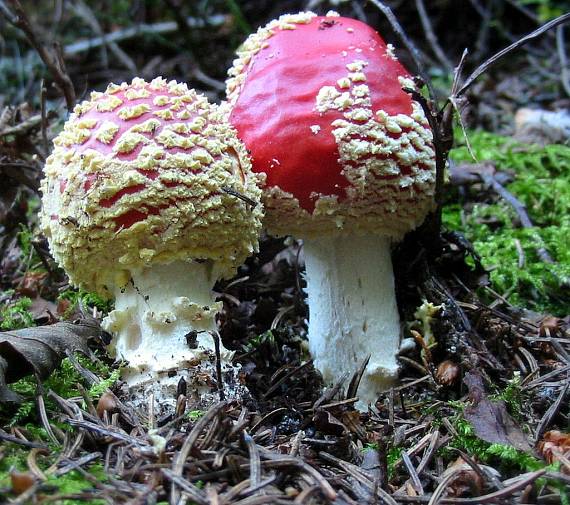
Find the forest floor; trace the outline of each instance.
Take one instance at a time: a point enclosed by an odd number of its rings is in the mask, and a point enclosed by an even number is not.
[[[332,503],[570,504],[570,429],[569,425],[570,343],[570,154],[568,128],[515,128],[515,114],[521,109],[570,110],[570,70],[562,25],[544,33],[486,70],[473,84],[459,103],[467,135],[454,123],[455,138],[446,175],[441,230],[426,226],[408,235],[393,254],[398,300],[407,346],[400,356],[400,381],[364,414],[353,409],[355,391],[349,380],[326,390],[307,356],[302,245],[289,239],[262,238],[259,252],[240,268],[235,278],[215,286],[224,307],[219,324],[223,343],[233,350],[249,395],[240,401],[223,399],[205,410],[192,404],[192,396],[179,398],[176,412],[164,417],[129,405],[119,366],[108,356],[98,322],[113,306],[94,295],[73,289],[48,253],[47,242],[38,231],[39,183],[51,142],[66,120],[66,104],[112,82],[161,76],[186,82],[217,102],[223,99],[225,75],[237,46],[253,30],[281,14],[310,8],[322,14],[332,8],[344,15],[365,20],[397,47],[403,46],[375,2],[213,0],[187,3],[174,0],[136,2],[108,1],[96,10],[87,2],[22,2],[28,25],[17,19],[17,1],[0,2],[0,372],[0,503],[195,504]],[[468,47],[464,76],[498,51],[562,13],[564,2],[500,0],[486,3],[464,0],[427,5],[417,2],[388,2],[410,40],[414,42],[442,107],[451,92],[453,70]],[[397,54],[410,70],[415,66],[404,50]],[[43,338],[42,351],[25,344]]]

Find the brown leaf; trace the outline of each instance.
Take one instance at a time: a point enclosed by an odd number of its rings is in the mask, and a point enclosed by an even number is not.
[[[47,326],[34,327],[0,333],[0,402],[17,402],[22,399],[17,394],[8,389],[6,384],[12,383],[28,375],[34,374],[40,379],[46,379],[51,373],[69,353],[78,351],[86,355],[91,354],[87,345],[88,338],[100,335],[101,331],[99,325],[94,321],[82,321],[78,323],[62,322]]]
[[[345,425],[329,412],[325,410],[319,409],[315,413],[313,420],[317,429],[324,433],[333,435],[340,436],[348,431]]]
[[[508,413],[504,401],[492,401],[487,398],[481,375],[475,372],[468,372],[463,380],[469,389],[469,397],[473,404],[465,409],[464,414],[465,419],[470,422],[473,427],[476,436],[487,442],[512,446],[519,450],[530,452],[531,448],[526,436]]]

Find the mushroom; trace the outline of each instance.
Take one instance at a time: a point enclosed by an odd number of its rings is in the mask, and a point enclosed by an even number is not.
[[[324,16],[304,12],[281,16],[250,36],[241,47],[230,71],[227,86],[229,118],[252,156],[253,170],[264,175],[265,225],[271,233],[303,238],[309,311],[309,349],[326,383],[336,382],[346,371],[354,371],[367,356],[371,356],[360,386],[358,407],[363,408],[394,382],[398,369],[396,358],[399,346],[400,328],[391,261],[391,244],[419,225],[434,206],[435,164],[431,131],[421,107],[402,88],[415,88],[414,83],[396,57],[392,46],[385,43],[373,29],[362,22],[330,13]]]
[[[165,398],[174,391],[181,376],[197,391],[208,392],[213,382],[215,317],[222,305],[214,300],[212,289],[216,280],[232,275],[236,267],[257,249],[263,207],[252,205],[262,197],[246,151],[220,109],[183,84],[158,78],[149,82],[136,78],[129,84],[109,85],[104,93],[92,92],[90,98],[77,106],[54,143],[55,148],[47,160],[42,184],[43,200],[41,223],[54,257],[67,273],[72,285],[115,299],[115,308],[104,320],[103,327],[115,335],[112,346],[117,356],[127,362],[122,376],[135,392],[155,392]],[[221,358],[227,371],[231,372],[231,353],[222,347]]]

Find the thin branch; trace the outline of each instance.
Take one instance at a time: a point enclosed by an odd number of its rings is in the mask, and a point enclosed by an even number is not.
[[[460,96],[464,94],[478,77],[480,76],[505,56],[514,50],[522,46],[531,40],[538,37],[550,29],[569,21],[570,21],[570,13],[567,13],[556,18],[546,23],[537,29],[516,41],[512,44],[492,56],[474,70],[457,93],[456,96]]]
[[[534,226],[523,203],[521,202],[496,179],[492,174],[483,172],[479,174],[484,183],[490,187],[494,191],[502,198],[513,208],[519,219],[523,228],[528,229],[533,228]],[[552,264],[554,261],[546,249],[542,245],[538,244],[536,249],[538,255],[543,262]]]
[[[136,65],[129,55],[122,50],[115,42],[107,40],[107,36],[104,32],[97,18],[87,4],[82,0],[77,0],[76,3],[71,4],[72,8],[78,16],[84,20],[97,35],[102,37],[104,42],[102,47],[105,48],[108,46],[110,50],[123,65],[132,72],[136,72],[137,68]]]
[[[567,95],[570,96],[570,69],[566,52],[566,48],[565,46],[563,26],[559,25],[556,32],[557,51],[561,66],[561,70],[560,79],[563,87]]]
[[[173,32],[177,30],[179,25],[174,21],[169,21],[151,24],[141,24],[109,33],[102,36],[76,42],[65,46],[64,53],[67,56],[87,51],[109,43],[123,41],[147,34],[161,34]],[[220,27],[226,20],[226,16],[221,14],[217,14],[204,19],[189,17],[185,19],[190,29],[196,29],[208,27]]]
[[[40,42],[35,30],[28,18],[19,0],[8,0],[12,11],[7,8],[4,2],[0,2],[0,11],[12,25],[24,32],[30,44],[36,51],[50,72],[53,78],[65,97],[67,108],[71,112],[75,104],[75,93],[72,81],[66,71],[63,62],[58,59],[57,50],[53,53],[47,50],[44,44]]]
[[[440,62],[448,72],[453,72],[453,65],[443,50],[438,41],[425,7],[424,0],[415,0],[416,8],[418,12],[425,35],[434,53]]]
[[[436,99],[436,95],[430,80],[427,75],[422,64],[420,54],[414,43],[410,40],[390,8],[382,2],[378,0],[370,0],[386,17],[393,29],[400,39],[412,58],[416,67],[417,72],[427,86],[431,100],[435,103]]]

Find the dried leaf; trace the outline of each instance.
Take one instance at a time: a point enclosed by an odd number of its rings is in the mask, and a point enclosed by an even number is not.
[[[470,372],[465,376],[464,381],[469,390],[469,395],[472,405],[466,408],[464,414],[465,419],[470,422],[473,427],[476,436],[487,442],[512,446],[519,450],[530,452],[531,448],[526,436],[508,413],[504,401],[492,401],[488,399],[483,383],[482,377],[478,373]]]
[[[329,412],[325,410],[319,409],[315,413],[313,420],[317,429],[324,433],[338,436],[342,435],[348,431],[345,425]]]
[[[78,323],[62,322],[47,326],[35,327],[0,333],[0,402],[17,402],[21,400],[17,394],[7,388],[7,384],[14,382],[28,375],[34,374],[40,379],[46,379],[68,354],[78,351],[86,355],[91,354],[87,345],[88,338],[100,335],[101,330],[98,324],[93,321],[82,321]]]

